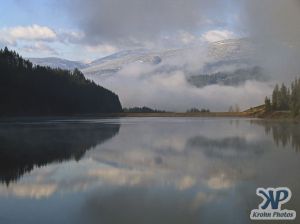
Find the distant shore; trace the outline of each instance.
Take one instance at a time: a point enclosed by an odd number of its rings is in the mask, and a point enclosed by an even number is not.
[[[37,120],[35,121],[50,119],[48,120],[75,119],[83,119],[120,118],[125,117],[132,118],[137,117],[135,118],[144,117],[166,117],[164,118],[171,117],[169,118],[176,117],[193,117],[195,118],[208,117],[223,118],[221,117],[253,118],[258,118],[268,120],[292,120],[299,121],[300,117],[293,117],[290,113],[286,111],[267,113],[262,114],[252,113],[248,111],[242,112],[209,112],[205,113],[201,112],[196,112],[191,113],[185,112],[178,112],[146,113],[129,113],[125,112],[121,113],[89,114],[84,114],[62,115],[55,115],[41,116],[37,115],[29,116],[0,116],[0,121],[20,121],[18,120],[28,121]]]
[[[205,113],[201,112],[197,113],[193,112],[194,113],[182,112],[165,112],[163,113],[124,113],[114,114],[114,116],[125,117],[252,117],[250,113],[240,112],[209,112]]]
[[[276,111],[272,112],[266,113],[260,116],[258,116],[259,118],[267,120],[287,120],[296,121],[300,121],[300,116],[298,116],[294,117],[290,111]]]
[[[251,117],[262,118],[260,119],[271,120],[285,120],[298,121],[300,120],[300,116],[293,116],[292,112],[287,110],[279,111],[266,111],[265,105],[260,105],[255,107],[254,107],[247,110],[242,113],[248,113]]]
[[[95,114],[85,114],[63,115],[55,115],[41,116],[37,115],[29,116],[4,116],[0,117],[0,121],[29,120],[52,119],[77,119],[102,118],[135,117],[240,117],[249,118],[253,117],[250,113],[242,112],[211,112],[205,113],[201,112],[197,113],[177,112],[150,113],[128,113],[124,112],[122,113],[117,113]]]

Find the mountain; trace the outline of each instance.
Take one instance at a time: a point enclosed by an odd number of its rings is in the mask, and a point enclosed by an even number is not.
[[[124,67],[133,63],[147,63],[155,65],[160,63],[162,59],[160,58],[165,56],[165,52],[155,52],[145,49],[139,49],[135,50],[129,50],[121,51],[111,55],[94,61],[89,64],[82,71],[86,76],[103,75],[112,74],[117,72]]]
[[[239,85],[249,80],[265,81],[267,78],[264,74],[263,70],[253,58],[253,54],[254,44],[248,39],[235,39],[233,40],[225,40],[204,45],[191,46],[186,48],[157,50],[141,49],[137,49],[121,51],[103,58],[98,59],[88,64],[84,64],[79,62],[74,62],[61,59],[29,59],[38,65],[48,65],[51,67],[56,67],[73,69],[75,66],[83,72],[85,76],[92,80],[100,81],[106,77],[111,75],[115,75],[128,65],[148,65],[153,66],[149,75],[176,72],[183,72],[188,83],[199,88],[209,85],[217,84],[222,85]]]
[[[86,79],[82,73],[76,69],[72,72],[71,71],[40,66],[34,66],[30,61],[25,60],[16,53],[5,49],[0,51],[0,88],[1,92],[0,99],[0,104],[1,108],[0,115],[12,116],[13,115],[21,116],[26,115],[63,115],[84,114],[107,113],[121,112],[122,108],[118,96],[112,92],[96,84],[92,81]]]
[[[208,85],[212,85],[219,84],[217,85],[236,86],[242,84],[249,80],[253,80],[263,82],[267,81],[269,77],[265,73],[264,68],[259,65],[258,61],[255,60],[254,54],[255,44],[248,39],[240,39],[238,40],[227,40],[216,42],[212,44],[208,47],[207,56],[207,61],[200,70],[190,73],[187,77],[187,81],[191,84],[195,86],[200,88]]]
[[[252,80],[263,81],[267,80],[261,67],[253,60],[253,56],[254,43],[247,39],[240,39],[236,40],[226,40],[212,43],[207,46],[202,45],[179,49],[170,49],[158,51],[154,51],[142,49],[138,50],[122,51],[107,57],[95,61],[81,70],[85,75],[91,79],[100,80],[108,75],[112,75],[129,65],[142,63],[155,66],[149,75],[175,72],[179,71],[184,73],[187,81],[192,85],[200,88],[209,85],[217,84],[222,85],[238,85],[242,84],[248,80]],[[191,61],[196,65],[199,57],[199,66],[194,66]]]
[[[34,65],[47,66],[53,68],[59,68],[69,70],[74,70],[75,68],[82,69],[86,67],[86,64],[78,61],[73,61],[59,58],[55,57],[49,57],[45,58],[28,58],[28,60],[32,62]]]
[[[254,67],[239,69],[229,72],[219,72],[212,74],[206,74],[191,76],[187,78],[187,81],[191,84],[199,88],[209,85],[220,85],[233,86],[237,86],[243,83],[248,80],[266,81],[267,80],[264,76],[260,67],[256,66]]]

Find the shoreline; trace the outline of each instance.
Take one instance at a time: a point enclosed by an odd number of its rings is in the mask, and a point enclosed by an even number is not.
[[[84,114],[62,115],[34,115],[28,116],[30,115],[22,116],[0,116],[0,121],[9,121],[24,120],[24,121],[28,120],[61,119],[87,119],[92,118],[90,119],[100,118],[98,119],[105,118],[126,118],[126,117],[130,118],[149,117],[149,118],[154,117],[166,117],[164,118],[171,117],[169,118],[176,117],[191,117],[196,118],[207,117],[224,118],[228,117],[251,118],[256,118],[249,113],[241,112],[221,112],[197,113],[175,112],[152,113],[127,113],[114,113],[92,114]]]
[[[205,113],[201,112],[197,113],[177,112],[148,113],[126,113],[128,112],[120,113],[112,113],[90,114],[84,114],[62,115],[43,115],[9,116],[0,116],[0,122],[6,122],[19,120],[23,121],[42,120],[50,119],[54,120],[67,119],[91,119],[126,118],[145,118],[149,117],[149,118],[153,117],[162,118],[177,118],[175,117],[199,118],[249,118],[267,120],[273,121],[280,120],[296,121],[300,121],[300,117],[293,117],[287,112],[275,112],[267,114],[261,114],[251,113],[247,111],[242,112],[213,112]]]
[[[254,117],[249,114],[250,113],[238,112],[218,112],[200,113],[202,112],[196,113],[176,112],[167,112],[163,113],[124,113],[116,114],[120,117],[240,117],[249,118]]]

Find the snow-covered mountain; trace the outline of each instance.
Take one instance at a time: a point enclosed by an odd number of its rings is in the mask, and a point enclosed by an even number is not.
[[[160,64],[164,60],[173,56],[179,55],[181,51],[184,51],[184,49],[175,49],[167,50],[155,51],[144,49],[138,49],[136,50],[130,50],[122,51],[106,57],[96,60],[91,63],[85,68],[83,69],[83,73],[89,76],[97,75],[110,74],[117,72],[121,69],[128,65],[135,63],[144,63],[156,65]]]
[[[263,70],[252,57],[254,48],[254,44],[247,39],[241,39],[237,40],[228,40],[216,42],[209,45],[202,45],[179,49],[171,49],[156,51],[142,49],[136,50],[123,51],[95,61],[90,64],[82,70],[85,75],[90,78],[98,81],[108,76],[117,73],[127,66],[140,63],[144,64],[153,65],[153,68],[148,75],[167,73],[179,71],[184,73],[188,82],[193,85],[199,88],[208,85],[216,84],[227,85],[238,85],[243,83],[248,80],[254,80],[263,81],[267,79],[263,75]]]
[[[44,66],[48,66],[52,68],[59,68],[63,69],[72,70],[76,68],[81,69],[85,68],[87,65],[84,63],[77,61],[73,61],[59,58],[53,57],[48,57],[46,58],[28,58],[33,64],[38,65]]]
[[[251,53],[251,43],[245,39],[239,40],[232,40],[220,41],[207,46],[202,45],[198,46],[194,46],[187,48],[160,50],[152,50],[142,49],[122,51],[94,61],[84,68],[83,72],[88,75],[98,75],[116,72],[130,64],[139,62],[142,63],[147,63],[160,64],[160,63],[170,59],[181,59],[185,63],[184,57],[188,57],[192,55],[190,54],[203,52],[206,63],[203,68],[203,73],[211,72],[218,67],[225,66],[229,67],[231,65],[243,65],[249,62],[249,57]]]
[[[148,75],[174,72],[179,71],[184,73],[188,82],[197,87],[201,87],[212,84],[237,85],[248,80],[258,80],[262,81],[266,78],[262,76],[262,70],[253,59],[252,55],[254,47],[252,42],[247,39],[236,39],[234,40],[226,40],[213,43],[206,45],[193,46],[186,48],[157,50],[137,49],[121,51],[103,58],[98,59],[88,64],[56,58],[47,58],[37,59],[39,58],[29,59],[35,64],[44,65],[52,67],[59,67],[65,69],[70,69],[79,68],[89,78],[98,81],[108,76],[116,74],[129,65],[151,65],[153,68]]]

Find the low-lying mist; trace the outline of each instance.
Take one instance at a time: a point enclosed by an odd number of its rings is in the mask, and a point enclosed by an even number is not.
[[[105,76],[98,75],[89,77],[101,85],[112,90],[118,94],[122,103],[123,107],[146,106],[161,110],[176,111],[185,111],[190,108],[194,107],[201,108],[208,108],[212,111],[227,111],[230,106],[238,104],[241,109],[246,109],[250,107],[262,104],[265,96],[270,94],[272,90],[272,83],[268,82],[262,82],[254,80],[248,80],[238,85],[221,85],[217,84],[209,85],[199,88],[187,81],[190,74],[196,74],[201,75],[203,68],[211,59],[201,52],[188,51],[188,54],[183,54],[178,57],[167,59],[158,65],[148,63],[136,62],[125,66],[116,73]],[[228,71],[238,69],[237,65],[226,66],[216,68]]]

